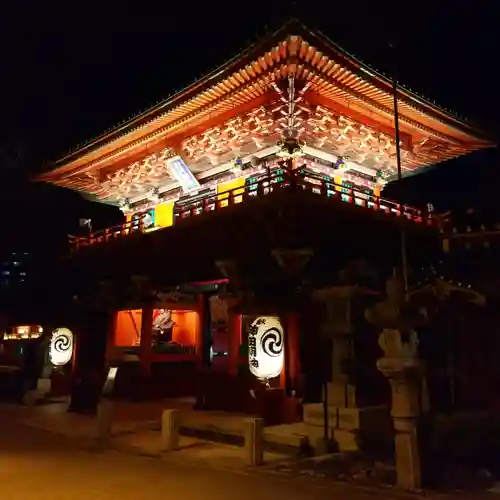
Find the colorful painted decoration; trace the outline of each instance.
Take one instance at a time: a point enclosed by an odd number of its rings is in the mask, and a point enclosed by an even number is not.
[[[255,319],[249,327],[248,336],[249,360],[249,368],[252,374],[262,381],[267,381],[280,375],[283,367],[284,357],[284,333],[282,325],[278,317],[270,316],[262,316]]]
[[[53,331],[49,350],[50,362],[55,366],[63,366],[70,362],[73,356],[74,340],[73,333],[67,328],[58,328]]]

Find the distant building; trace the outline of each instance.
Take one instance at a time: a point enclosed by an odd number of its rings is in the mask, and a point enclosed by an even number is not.
[[[32,274],[32,270],[33,260],[30,252],[24,251],[16,251],[5,257],[0,264],[0,288],[4,289],[8,289],[16,287],[23,286],[29,282]]]

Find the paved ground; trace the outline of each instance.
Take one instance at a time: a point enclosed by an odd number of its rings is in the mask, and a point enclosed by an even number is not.
[[[231,468],[244,466],[244,459],[241,449],[234,444],[243,444],[243,430],[244,420],[249,416],[214,412],[194,412],[191,407],[182,407],[177,400],[164,402],[135,404],[122,402],[114,402],[112,408],[112,444],[135,449],[135,451],[148,455],[161,455],[160,420],[163,409],[175,407],[180,410],[180,417],[184,429],[191,437],[181,437],[181,449],[177,454],[189,459],[216,460]],[[99,424],[95,416],[67,413],[67,403],[56,403],[31,407],[15,405],[3,405],[3,409],[16,415],[17,420],[29,426],[75,438],[96,439]],[[300,448],[300,438],[292,433],[294,426],[285,426],[269,427],[265,429],[265,441],[270,441],[273,452],[266,450],[265,462],[280,462],[291,455],[298,455]],[[194,439],[195,435],[205,440]],[[280,427],[287,427],[279,433]],[[209,440],[218,441],[217,445]],[[232,444],[227,446],[220,443]]]
[[[308,498],[332,499],[332,492],[313,485],[284,481],[279,477],[257,474],[237,474],[191,465],[173,460],[150,459],[129,454],[114,452],[98,453],[76,448],[75,443],[38,429],[22,427],[14,422],[8,422],[8,416],[0,416],[0,479],[2,500],[114,500],[118,498],[122,500],[136,499],[215,500],[237,496],[240,500],[273,500],[283,495],[292,500],[300,500]],[[362,499],[368,496],[358,493],[336,496],[336,498]]]
[[[285,477],[241,468],[231,471],[218,469],[216,463],[212,468],[200,462],[166,457],[160,458],[147,458],[132,453],[112,451],[102,452],[90,451],[87,444],[83,448],[78,440],[56,435],[43,430],[23,425],[14,412],[0,409],[0,499],[5,500],[124,500],[144,498],[151,500],[159,499],[166,500],[217,500],[235,497],[242,500],[272,500],[285,497],[289,500],[323,499],[334,500],[357,500],[374,499],[387,500],[409,498],[392,491],[383,492],[354,488],[349,485],[318,481],[303,477]],[[475,500],[482,500],[487,497],[476,493],[468,497]],[[435,498],[432,494],[426,498]]]

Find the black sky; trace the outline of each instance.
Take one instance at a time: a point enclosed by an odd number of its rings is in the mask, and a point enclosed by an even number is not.
[[[0,79],[2,104],[0,174],[0,200],[5,200],[6,192],[12,199],[12,190],[5,176],[7,169],[19,173],[36,172],[47,159],[54,158],[87,139],[91,138],[182,88],[231,57],[266,31],[266,26],[277,26],[292,13],[298,14],[307,25],[319,28],[333,40],[376,68],[388,73],[396,70],[387,45],[389,40],[397,40],[400,54],[397,69],[399,80],[409,87],[481,125],[497,137],[500,123],[500,73],[497,68],[497,55],[500,44],[500,6],[493,0],[468,2],[442,1],[403,2],[367,1],[331,2],[313,0],[298,2],[266,0],[227,2],[129,2],[103,1],[47,2],[17,0],[3,3],[0,9]],[[414,198],[416,192],[429,191],[429,197],[446,204],[468,196],[462,189],[464,175],[470,176],[471,168],[478,172],[479,183],[486,182],[491,189],[496,179],[497,153],[488,154],[445,166],[408,183],[404,194]]]

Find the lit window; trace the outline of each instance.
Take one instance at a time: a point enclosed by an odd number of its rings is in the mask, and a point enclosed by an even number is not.
[[[6,270],[4,270],[3,272],[2,270],[2,275],[3,275],[5,276],[10,275],[10,271]]]

